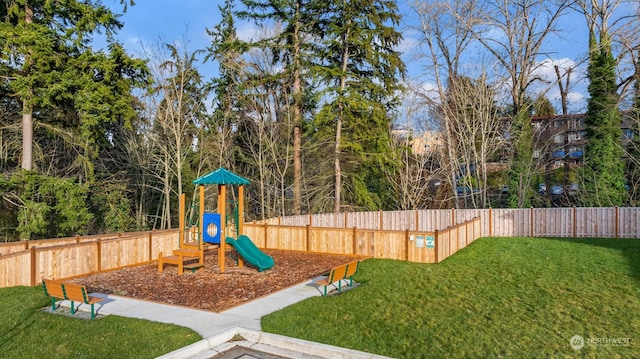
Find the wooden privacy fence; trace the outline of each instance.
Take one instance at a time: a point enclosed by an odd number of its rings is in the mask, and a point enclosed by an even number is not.
[[[244,232],[261,248],[368,256],[426,263],[440,262],[480,237],[494,236],[571,237],[640,238],[640,208],[564,208],[429,210],[325,214],[285,217],[261,222],[244,224]],[[0,244],[0,287],[38,284],[42,278],[64,279],[156,261],[160,252],[169,253],[178,248],[179,230],[172,230],[15,242]]]
[[[61,238],[37,240],[28,240],[24,241],[0,243],[0,255],[4,255],[27,250],[34,247],[47,247],[61,245],[65,245],[75,243],[79,243],[110,239],[122,237],[123,233],[117,233],[115,234],[105,234],[86,236],[80,236]],[[126,233],[127,236],[137,234],[135,233]]]
[[[253,241],[257,246],[262,248],[353,255],[402,260],[425,263],[436,263],[441,261],[463,248],[481,236],[480,223],[480,218],[475,218],[442,230],[428,231],[394,230],[364,229],[355,227],[351,228],[333,228],[305,226],[294,226],[248,223],[244,225],[244,231]]]
[[[143,232],[116,235],[77,237],[48,240],[38,240],[0,244],[0,253],[8,253],[0,255],[0,287],[7,287],[23,285],[30,286],[37,285],[43,278],[60,279],[69,278],[147,263],[156,260],[159,252],[169,253],[178,246],[179,230],[174,230]],[[21,251],[17,250],[21,245]]]
[[[640,208],[636,207],[574,207],[569,208],[487,209],[410,210],[406,211],[371,212],[350,212],[335,214],[318,214],[282,217],[261,221],[256,223],[273,225],[348,228],[391,230],[432,231],[438,228],[446,228],[479,216],[482,236],[514,237],[519,236],[542,237],[590,237],[613,238],[640,238]]]
[[[19,242],[0,244],[0,262],[0,288],[22,285],[37,285],[43,278],[64,279],[148,263],[157,260],[159,252],[169,253],[178,246],[179,230],[169,230],[105,236],[93,236]],[[258,246],[263,248],[365,256],[429,263],[438,263],[480,237],[480,219],[476,218],[440,231],[392,231],[384,230],[305,227],[291,226],[275,226],[267,224],[245,224],[244,231]]]

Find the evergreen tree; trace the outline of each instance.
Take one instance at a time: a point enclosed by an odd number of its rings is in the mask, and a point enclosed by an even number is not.
[[[205,61],[212,59],[218,62],[218,77],[212,80],[213,90],[216,94],[213,105],[214,111],[211,122],[207,128],[206,136],[212,139],[205,142],[215,148],[210,154],[216,157],[216,163],[211,166],[217,168],[222,166],[233,169],[232,151],[233,133],[237,129],[241,114],[242,81],[245,62],[241,56],[247,51],[247,44],[237,38],[235,21],[233,12],[234,8],[233,0],[225,0],[224,5],[218,7],[222,18],[220,23],[206,32],[213,38]]]
[[[402,90],[397,77],[405,75],[405,66],[395,48],[403,38],[396,28],[400,19],[396,2],[383,0],[369,1],[360,0],[346,2],[333,0],[315,4],[312,12],[319,15],[320,41],[320,63],[313,68],[326,85],[323,98],[326,102],[318,116],[318,128],[327,135],[332,133],[334,137],[334,212],[339,212],[343,202],[352,204],[361,209],[370,210],[393,207],[393,202],[388,197],[390,185],[386,183],[384,169],[393,165],[390,146],[391,113],[397,104],[397,91]],[[347,196],[342,196],[343,178]]]
[[[301,214],[302,199],[301,195],[302,179],[302,135],[303,119],[309,108],[309,103],[305,98],[306,89],[304,88],[308,81],[305,69],[310,60],[310,50],[313,46],[314,37],[309,35],[314,33],[312,29],[320,13],[309,11],[316,0],[241,0],[248,10],[238,12],[240,18],[253,20],[260,24],[270,21],[283,27],[274,37],[261,40],[254,45],[268,48],[272,53],[274,62],[281,62],[283,66],[282,75],[288,87],[285,92],[290,98],[289,113],[283,115],[291,118],[294,124],[293,129],[293,206],[295,214]]]
[[[540,94],[535,100],[533,104],[533,115],[536,116],[547,117],[555,115],[555,110],[553,106],[549,100],[544,94]]]
[[[535,164],[533,153],[534,135],[533,128],[530,123],[530,115],[525,107],[513,116],[511,122],[510,136],[509,140],[513,143],[511,150],[513,154],[512,158],[512,163],[508,172],[509,181],[508,185],[510,190],[507,200],[510,208],[526,208],[531,206],[533,198],[535,194],[533,187],[533,175],[537,168]]]
[[[91,49],[91,36],[98,31],[105,31],[109,43],[113,43],[111,35],[122,25],[114,14],[99,2],[74,1],[14,0],[5,3],[0,24],[0,43],[4,65],[2,75],[10,79],[9,87],[12,95],[19,99],[22,105],[22,168],[31,169],[33,165],[34,115],[39,116],[38,120],[44,123],[64,124],[77,130],[76,134],[85,148],[79,152],[86,156],[95,156],[97,137],[95,128],[103,122],[108,122],[119,116],[132,118],[129,89],[123,94],[118,87],[107,89],[103,86],[111,81],[115,71],[119,72],[121,64],[105,62],[108,56],[102,53],[94,53]],[[134,71],[119,74],[123,76],[138,76]],[[105,91],[117,94],[118,99],[105,95]],[[124,53],[119,53],[119,59],[123,59]]]
[[[534,156],[534,148],[540,148],[545,143],[535,143],[540,140],[531,124],[531,116],[555,116],[555,110],[548,99],[541,93],[536,99],[525,96],[517,112],[513,113],[515,106],[507,108],[507,112],[511,118],[509,137],[511,144],[512,162],[508,172],[508,185],[510,189],[507,199],[508,206],[512,208],[525,208],[535,205],[538,200],[538,182],[543,180],[539,175],[539,170],[548,164],[543,163],[544,156]]]
[[[611,52],[611,42],[608,34],[604,31],[600,33],[599,42],[591,29],[588,74],[590,82],[588,89],[590,95],[585,121],[587,136],[587,142],[585,149],[584,167],[582,173],[582,182],[584,187],[581,198],[582,204],[586,206],[619,206],[625,203],[624,173],[624,164],[622,148],[620,144],[621,138],[621,116],[617,107],[619,98],[617,91],[616,76],[615,72],[616,62]]]

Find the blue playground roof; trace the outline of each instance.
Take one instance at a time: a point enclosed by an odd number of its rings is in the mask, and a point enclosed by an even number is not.
[[[246,185],[250,184],[250,181],[223,168],[220,168],[215,171],[201,177],[193,181],[194,184],[199,185],[225,184],[226,185]]]

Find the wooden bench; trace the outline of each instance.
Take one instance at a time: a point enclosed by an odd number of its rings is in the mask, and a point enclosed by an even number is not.
[[[85,286],[72,283],[65,283],[55,280],[43,279],[42,281],[45,294],[50,297],[52,301],[52,311],[55,311],[55,306],[56,300],[69,300],[71,304],[71,314],[73,315],[78,311],[75,307],[75,302],[79,302],[78,308],[82,302],[83,303],[91,306],[91,319],[95,319],[95,312],[94,307],[95,303],[101,302],[104,298],[90,296]]]
[[[316,281],[317,284],[324,286],[324,290],[323,295],[326,296],[327,294],[327,288],[337,282],[338,286],[336,287],[339,293],[342,288],[342,280],[348,280],[349,287],[353,287],[353,275],[355,275],[357,271],[359,263],[359,260],[356,260],[349,263],[334,267],[330,271],[327,277]]]
[[[61,301],[66,299],[64,294],[63,283],[55,280],[43,279],[42,281],[43,287],[45,294],[51,298],[52,307],[52,311],[55,311],[56,307],[55,305],[57,300],[61,300]]]
[[[349,287],[353,287],[353,277],[357,272],[357,270],[359,266],[360,261],[356,260],[351,262],[347,264],[347,271],[345,275],[345,279],[349,281]]]

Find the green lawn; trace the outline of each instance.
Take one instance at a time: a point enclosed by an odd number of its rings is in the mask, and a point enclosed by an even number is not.
[[[201,339],[200,335],[190,329],[178,326],[115,316],[108,316],[92,320],[86,320],[48,313],[40,310],[50,304],[41,287],[15,287],[0,289],[0,358],[24,358],[153,358],[193,343]]]
[[[578,357],[619,358],[638,357],[640,335],[640,240],[613,239],[483,238],[439,264],[418,264],[399,261],[370,259],[364,262],[355,278],[362,286],[336,296],[312,298],[267,316],[261,321],[264,331],[400,358],[468,358],[491,358]],[[630,337],[630,346],[594,344],[598,337],[607,340]],[[581,350],[572,349],[569,339],[580,334],[587,342]]]

